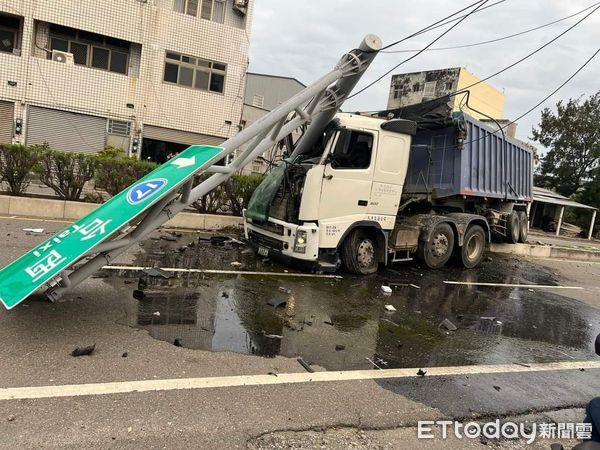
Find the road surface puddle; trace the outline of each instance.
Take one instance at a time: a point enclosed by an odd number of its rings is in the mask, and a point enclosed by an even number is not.
[[[276,356],[301,357],[310,364],[334,370],[465,365],[474,364],[526,363],[593,358],[593,338],[600,330],[600,315],[597,310],[566,296],[569,292],[506,287],[491,287],[444,284],[445,280],[476,282],[555,285],[557,281],[552,274],[531,263],[494,256],[494,261],[486,261],[479,269],[467,270],[451,267],[438,271],[423,270],[413,264],[406,264],[370,277],[344,276],[343,280],[281,277],[274,275],[210,275],[199,273],[178,273],[169,278],[130,271],[113,273],[106,279],[128,302],[128,324],[148,331],[152,337],[186,348],[216,351],[229,351],[268,357]],[[178,251],[183,242],[155,242],[146,247],[134,264],[157,267],[212,268],[231,269],[230,262],[240,262],[242,270],[282,271],[286,268],[262,261],[239,245],[214,246],[207,242]],[[383,295],[381,285],[392,287],[392,295]]]

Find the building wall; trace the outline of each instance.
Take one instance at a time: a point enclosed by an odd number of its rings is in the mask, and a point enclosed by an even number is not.
[[[0,0],[0,11],[24,17],[21,56],[0,52],[0,100],[16,102],[15,117],[26,118],[28,104],[134,122],[134,133],[142,130],[145,124],[208,135],[225,139],[234,135],[241,116],[253,4],[252,0],[245,18],[232,9],[233,0],[227,0],[224,25],[172,11],[173,0],[43,0]],[[33,44],[34,23],[47,22],[101,34],[133,43],[130,55],[128,76],[83,66],[61,64],[45,59],[45,52]],[[224,92],[218,93],[197,90],[163,82],[164,61],[167,50],[228,64]],[[42,28],[38,34],[38,45],[43,46],[48,34]],[[16,86],[9,86],[8,81],[16,81]]]
[[[502,119],[504,116],[504,111],[505,97],[503,93],[486,82],[483,82],[469,89],[470,93],[469,100],[469,105],[479,111],[486,113],[483,115],[464,106],[463,110],[477,119],[486,118],[485,114],[495,119]],[[481,80],[465,69],[461,67],[457,90],[460,90]],[[459,106],[462,96],[455,97],[454,110],[459,110]]]
[[[388,109],[394,109],[423,102],[448,95],[481,80],[462,67],[445,69],[410,73],[393,75],[388,100]],[[478,119],[485,118],[487,115],[496,119],[503,119],[504,109],[504,94],[486,82],[484,82],[470,88],[469,105],[485,114],[483,115],[468,108],[464,104],[466,100],[464,95],[458,95],[450,98],[449,105],[453,111],[463,111]],[[431,91],[426,88],[434,87]]]
[[[260,74],[248,73],[246,77],[246,87],[244,101],[245,105],[252,105],[270,111],[299,92],[306,87],[306,86],[294,79]],[[259,96],[264,100],[262,106],[255,104],[255,96]]]

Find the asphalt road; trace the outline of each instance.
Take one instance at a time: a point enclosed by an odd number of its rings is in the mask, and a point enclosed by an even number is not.
[[[600,369],[591,364],[582,372],[582,365],[597,362],[592,351],[593,338],[600,329],[597,292],[600,265],[549,261],[520,261],[493,256],[478,272],[453,268],[431,273],[410,264],[364,279],[344,276],[344,280],[290,278],[281,276],[185,275],[169,280],[141,277],[155,296],[144,304],[131,296],[139,286],[140,273],[107,271],[83,283],[56,304],[37,297],[10,311],[0,310],[0,448],[74,447],[79,448],[375,448],[473,448],[485,446],[478,440],[416,441],[416,425],[419,420],[459,419],[484,421],[497,418],[531,421],[559,420],[556,411],[564,411],[572,421],[581,420],[582,407],[598,393]],[[230,261],[241,262],[242,268],[276,273],[288,269],[259,261],[239,247],[213,247],[187,234],[172,242],[156,238],[126,253],[115,264],[231,269]],[[26,234],[22,228],[44,228],[44,233],[60,230],[62,223],[0,218],[0,268],[49,236]],[[457,286],[449,287],[444,280],[555,285],[585,288],[578,290]],[[314,381],[295,359],[301,355],[326,381]],[[69,354],[76,346],[97,345],[93,355],[74,358]],[[487,442],[487,447],[522,448],[524,441]],[[401,284],[390,298],[379,294],[380,284]],[[277,309],[264,304],[273,296],[283,296],[288,305]],[[437,328],[442,318],[448,318],[459,327],[454,333]],[[491,373],[490,365],[515,366],[516,373]],[[481,316],[498,318],[494,331],[482,328]],[[462,366],[464,373],[438,376],[446,366]],[[366,358],[389,370],[382,380],[371,375],[380,372]],[[362,370],[356,380],[343,379],[351,370]],[[384,304],[394,304],[396,313],[384,313]],[[416,377],[418,367],[430,372],[424,377]],[[564,366],[543,366],[561,360]],[[540,440],[537,448],[549,448]]]

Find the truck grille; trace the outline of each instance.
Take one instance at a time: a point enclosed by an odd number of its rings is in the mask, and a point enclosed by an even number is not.
[[[273,249],[279,250],[283,250],[284,246],[283,242],[273,238],[257,233],[252,230],[248,230],[248,236],[251,241],[257,244]]]

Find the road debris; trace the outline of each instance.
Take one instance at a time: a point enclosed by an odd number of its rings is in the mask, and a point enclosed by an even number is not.
[[[92,344],[94,345],[83,347],[78,347],[74,349],[71,353],[71,356],[76,357],[88,355],[90,355],[94,352],[95,348],[95,344]]]
[[[341,344],[339,344],[335,346],[335,350],[337,351],[341,351],[345,350],[346,346]]]
[[[384,308],[387,310],[385,311],[392,312],[396,312],[396,308],[392,305],[390,304],[386,304],[388,305],[384,305]]]
[[[153,316],[160,317],[161,313],[158,311],[157,311],[153,313]]]
[[[40,234],[44,232],[44,229],[42,228],[25,228],[22,230],[29,233],[27,234]]]
[[[146,268],[142,270],[145,274],[151,277],[161,277],[167,279],[171,278],[174,276],[173,275],[159,268]]]
[[[367,357],[364,358],[371,363],[374,367],[380,370],[384,370],[382,368],[369,358]]]
[[[513,362],[513,364],[521,366],[528,368],[532,367],[531,366],[527,364],[517,362]]]
[[[487,334],[501,334],[503,329],[503,322],[496,320],[496,317],[485,317],[481,316],[479,320],[478,330]]]
[[[122,358],[126,358],[128,357],[128,353],[127,352],[123,352],[125,353],[122,353]]]
[[[315,372],[313,368],[301,357],[298,357],[297,360],[307,372],[312,373],[314,373]]]
[[[170,242],[175,242],[178,240],[177,237],[174,236],[170,234],[165,234],[160,236],[160,239]]]
[[[231,239],[227,236],[211,236],[210,239],[211,244],[215,246],[224,246],[225,242],[230,240]]]
[[[391,295],[392,293],[392,288],[390,286],[382,285],[381,288],[381,292],[385,295]]]
[[[270,334],[264,334],[265,339],[266,338],[273,339],[283,339],[283,337],[282,335]]]
[[[16,416],[11,414],[11,415],[8,416],[6,420],[9,422],[11,422],[15,420],[16,418]]]
[[[496,385],[493,386],[493,387],[496,391],[500,392],[501,391],[501,387]]]
[[[287,300],[282,298],[274,297],[267,302],[267,304],[274,307],[275,308],[286,305],[287,304]]]
[[[290,293],[291,295],[291,290],[282,286],[281,286],[277,289],[281,292],[289,295]]]
[[[444,328],[449,331],[455,331],[458,329],[449,319],[445,318],[438,326],[438,328]]]
[[[427,371],[424,371],[424,370],[420,368],[417,373],[416,375],[422,377],[424,377],[426,375]]]
[[[237,261],[234,261],[230,263],[231,266],[239,268],[243,266],[243,264]]]
[[[335,324],[332,321],[326,320],[322,322],[327,325],[333,326]]]
[[[182,347],[181,340],[179,338],[175,338],[177,339],[174,339],[173,345],[177,347]]]

